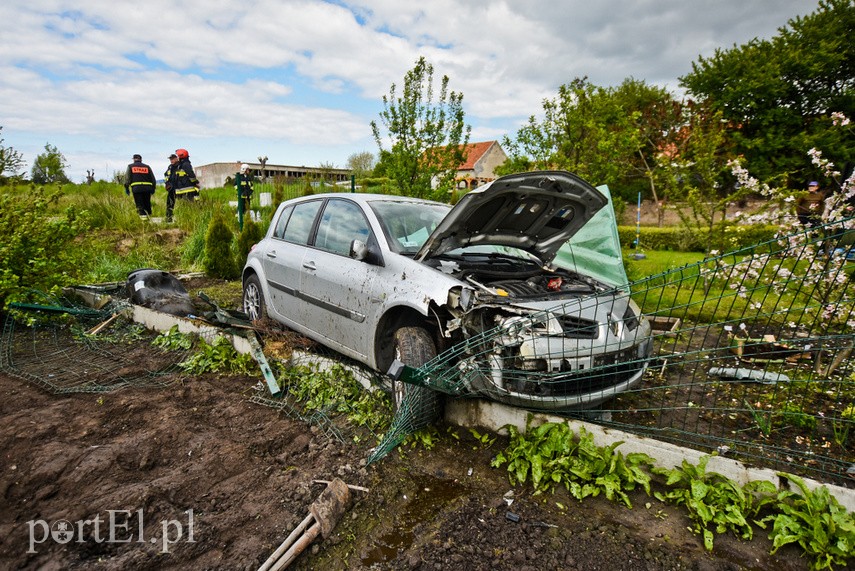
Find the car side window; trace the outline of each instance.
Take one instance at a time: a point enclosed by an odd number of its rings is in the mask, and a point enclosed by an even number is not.
[[[295,205],[286,226],[282,237],[284,240],[298,244],[304,245],[308,244],[313,224],[318,211],[322,203],[319,199],[314,201],[306,202]]]
[[[325,207],[319,223],[315,243],[316,247],[327,251],[345,256],[349,256],[351,243],[355,238],[367,244],[370,231],[370,227],[360,207],[354,203],[347,200],[330,199]]]
[[[288,207],[283,210],[278,219],[274,230],[273,237],[278,238],[283,238],[284,232],[289,219],[291,214],[293,210],[293,207]]]

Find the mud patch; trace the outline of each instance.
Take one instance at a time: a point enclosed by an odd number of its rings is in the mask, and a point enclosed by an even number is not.
[[[783,571],[808,568],[794,549],[769,557],[770,543],[761,536],[746,544],[732,537],[717,537],[715,554],[706,554],[683,512],[636,493],[632,510],[597,497],[580,503],[561,490],[537,497],[518,487],[510,497],[506,472],[488,467],[491,457],[506,444],[500,437],[490,448],[480,444],[464,429],[440,426],[441,440],[432,451],[404,446],[375,465],[364,466],[372,443],[359,444],[328,439],[322,431],[249,401],[258,378],[205,375],[165,388],[126,388],[106,394],[52,395],[34,385],[0,374],[0,440],[3,444],[0,466],[0,569],[74,569],[139,570],[162,569],[257,569],[308,513],[308,508],[324,488],[313,480],[339,478],[370,491],[354,493],[354,503],[330,537],[302,553],[292,569],[474,569],[495,570],[576,569],[677,570],[749,569]],[[50,538],[31,545],[29,522],[71,522],[74,540],[63,544]],[[105,541],[111,512],[122,542]],[[101,518],[98,533],[91,522]]]

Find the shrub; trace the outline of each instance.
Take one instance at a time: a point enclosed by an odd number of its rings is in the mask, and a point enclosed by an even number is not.
[[[683,227],[640,227],[640,233],[641,249],[672,251],[701,252],[712,250],[731,251],[772,240],[775,234],[776,227],[767,225],[731,225],[726,227],[720,232],[713,236],[711,244],[706,244],[701,233],[693,233]],[[634,243],[636,239],[636,226],[619,226],[618,230],[621,244],[626,247]]]
[[[87,228],[86,216],[70,206],[60,214],[47,214],[49,207],[55,204],[59,197],[59,190],[49,193],[42,187],[29,188],[22,192],[13,187],[0,193],[0,260],[4,261],[0,273],[0,309],[11,301],[24,301],[30,289],[48,291],[69,283],[81,264],[75,263],[72,240]]]
[[[237,254],[238,258],[238,264],[242,266],[252,246],[257,243],[262,239],[263,235],[261,226],[254,221],[250,215],[244,219],[244,226],[238,237],[237,246],[238,250]]]
[[[233,279],[239,275],[231,250],[233,235],[219,211],[215,211],[207,230],[205,241],[205,253],[203,263],[204,270],[209,276],[224,279]]]

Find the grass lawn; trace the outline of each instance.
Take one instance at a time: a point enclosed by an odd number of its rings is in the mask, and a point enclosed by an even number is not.
[[[632,281],[663,273],[675,269],[702,261],[704,257],[704,253],[694,252],[659,251],[643,250],[644,259],[634,259],[633,255],[640,253],[632,249],[623,249],[624,261],[628,277]]]

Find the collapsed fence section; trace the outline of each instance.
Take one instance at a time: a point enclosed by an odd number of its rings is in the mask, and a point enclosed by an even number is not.
[[[156,335],[122,316],[124,307],[112,305],[97,311],[67,300],[54,300],[50,305],[28,306],[13,310],[5,316],[0,344],[0,371],[32,383],[54,394],[87,393],[104,393],[128,386],[168,386],[185,376],[179,364],[187,358],[187,351],[166,351],[139,340],[153,340]],[[109,333],[99,332],[106,324],[110,326]]]
[[[855,234],[851,220],[808,228],[747,249],[709,257],[703,261],[631,283],[629,288],[596,288],[547,305],[542,297],[511,294],[495,304],[494,326],[454,346],[419,367],[404,367],[400,381],[456,397],[476,396],[538,410],[580,416],[608,425],[707,451],[726,454],[751,462],[847,484],[855,483],[855,370],[852,357],[855,337]],[[384,441],[370,459],[379,459],[412,432],[430,422],[436,410],[411,390]]]

